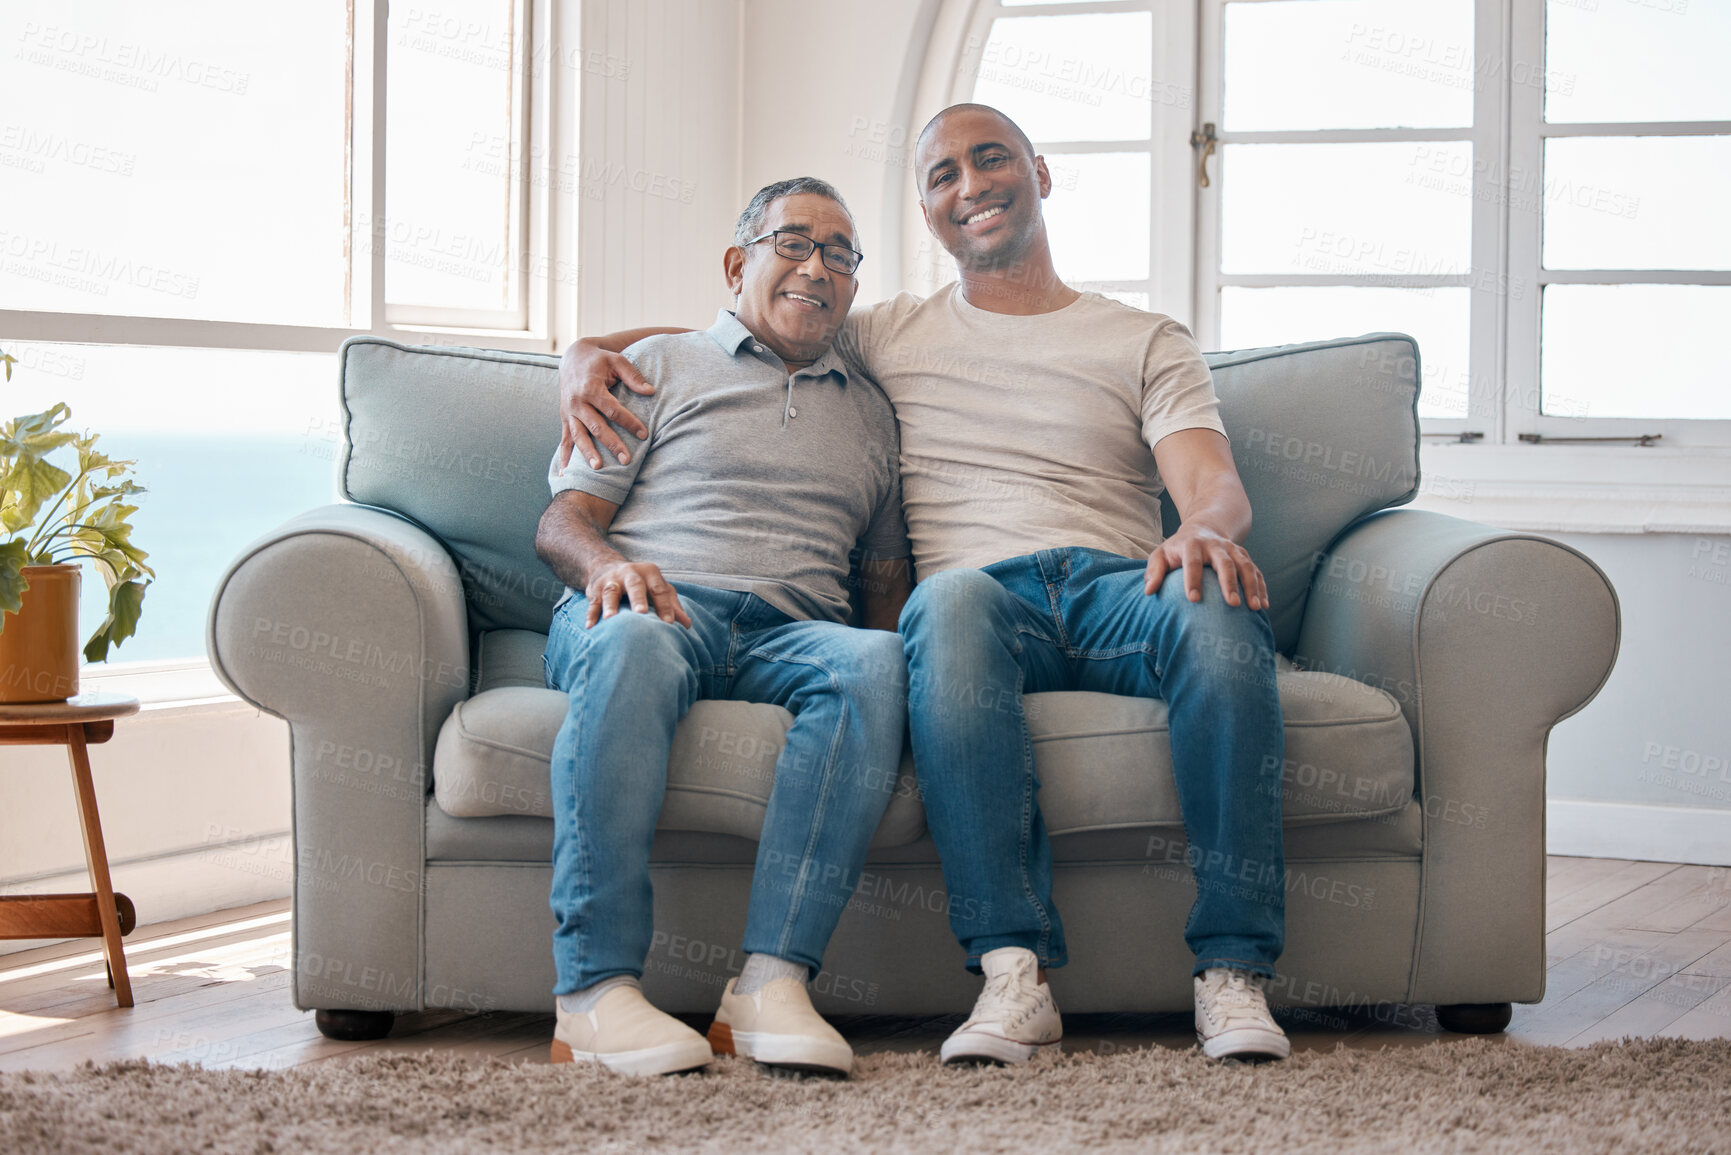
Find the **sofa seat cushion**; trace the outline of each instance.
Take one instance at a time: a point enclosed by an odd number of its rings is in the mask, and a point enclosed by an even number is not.
[[[1040,806],[1053,835],[1183,825],[1171,763],[1165,702],[1095,693],[1066,692],[1029,695],[1025,701],[1041,779]],[[1284,820],[1289,827],[1385,816],[1407,807],[1414,794],[1412,737],[1398,703],[1384,691],[1338,675],[1296,670],[1282,658],[1278,675],[1286,733],[1286,754],[1280,770]],[[550,819],[549,764],[553,741],[566,713],[566,695],[527,683],[538,636],[526,631],[495,631],[478,641],[480,692],[458,705],[442,727],[434,758],[434,796],[440,808],[455,819],[527,814]],[[707,699],[696,703],[676,731],[660,830],[757,837],[774,779],[775,763],[792,720],[779,706]],[[896,791],[871,845],[878,850],[918,841],[926,827],[910,760],[904,758]]]
[[[550,689],[508,685],[483,691],[458,705],[442,727],[434,757],[434,795],[439,806],[450,816],[463,818],[518,814],[552,817],[549,765],[553,742],[566,713],[567,695]],[[773,784],[776,761],[793,718],[777,705],[703,699],[695,704],[676,730],[659,829],[733,835],[756,840]],[[904,761],[902,776],[871,845],[896,846],[916,841],[924,831],[924,815],[917,799],[911,764]]]

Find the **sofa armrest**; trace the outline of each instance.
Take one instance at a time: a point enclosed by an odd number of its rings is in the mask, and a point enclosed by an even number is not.
[[[1504,531],[1427,511],[1391,509],[1349,528],[1318,560],[1294,660],[1382,687],[1399,701],[1414,734],[1417,794],[1424,813],[1421,913],[1409,1001],[1448,1003],[1532,1001],[1542,996],[1544,977],[1544,757],[1550,728],[1588,703],[1608,677],[1619,647],[1620,613],[1614,590],[1602,571],[1578,551],[1545,537]]]
[[[408,1010],[422,1007],[422,898],[426,793],[436,734],[455,704],[469,693],[469,638],[464,596],[456,564],[432,536],[403,518],[368,506],[333,505],[296,517],[247,547],[217,584],[206,639],[214,670],[237,696],[290,723],[295,861],[293,922],[295,1005],[305,1008]]]

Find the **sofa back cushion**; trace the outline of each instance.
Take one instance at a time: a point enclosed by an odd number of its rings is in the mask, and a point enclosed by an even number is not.
[[[429,565],[456,565],[463,581],[473,630],[528,629],[544,632],[563,587],[533,551],[535,529],[549,499],[546,473],[558,432],[557,357],[467,348],[409,346],[366,335],[346,340],[341,351],[341,384],[346,446],[340,473],[341,492],[347,499],[401,513],[427,529],[448,548],[450,560],[429,559]]]
[[[534,528],[549,499],[545,476],[558,420],[557,357],[467,348],[409,346],[365,335],[345,342],[342,351],[342,391],[346,441],[340,481],[345,498],[402,513],[443,541],[463,579],[474,630],[521,629],[544,631],[563,587],[533,552]],[[1251,501],[1255,519],[1247,546],[1268,580],[1277,645],[1286,653],[1295,645],[1315,558],[1355,519],[1414,497],[1418,478],[1418,350],[1410,336],[1386,334],[1207,355],[1237,466]],[[1168,533],[1177,527],[1176,510],[1163,498]]]
[[[1296,644],[1315,560],[1349,524],[1375,511],[1412,500],[1418,486],[1418,348],[1412,337],[1380,332],[1359,337],[1259,349],[1207,354],[1234,458],[1253,508],[1253,527],[1245,546],[1264,574],[1269,588],[1272,623],[1280,651],[1290,653]],[[1167,496],[1162,499],[1167,533],[1177,529],[1178,517]]]

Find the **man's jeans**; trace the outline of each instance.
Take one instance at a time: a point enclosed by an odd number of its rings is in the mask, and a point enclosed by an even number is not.
[[[1172,760],[1188,842],[1187,856],[1198,891],[1184,935],[1196,958],[1194,973],[1221,964],[1271,976],[1285,938],[1280,786],[1285,737],[1276,687],[1272,630],[1264,613],[1226,605],[1212,569],[1205,573],[1201,603],[1186,600],[1182,573],[1171,573],[1154,596],[1143,594],[1145,562],[1092,549],[1066,548],[1010,559],[979,570],[953,569],[919,582],[901,617],[910,675],[910,734],[924,805],[949,890],[952,928],[977,972],[981,954],[1004,945],[1030,948],[1047,967],[1067,961],[1062,925],[1051,898],[1051,850],[1036,798],[1039,786],[1022,694],[1075,689],[1163,699],[1168,703]]]
[[[675,586],[693,626],[688,628],[627,609],[585,631],[585,598],[574,595],[555,613],[545,654],[547,684],[569,694],[569,708],[552,750],[551,780],[556,832],[550,905],[558,921],[553,940],[558,994],[571,993],[616,975],[641,976],[652,939],[651,843],[662,805],[675,726],[698,698],[774,703],[795,715],[779,757],[759,844],[743,950],[803,963],[815,976],[828,941],[858,879],[870,840],[895,789],[906,718],[906,674],[901,639],[892,633],[792,619],[755,596],[681,583]]]

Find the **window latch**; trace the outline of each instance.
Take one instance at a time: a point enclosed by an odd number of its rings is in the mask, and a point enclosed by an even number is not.
[[[1566,444],[1589,443],[1632,442],[1638,447],[1650,447],[1662,438],[1662,434],[1651,434],[1620,436],[1557,437],[1534,433],[1520,433],[1517,438],[1521,442],[1531,444]]]
[[[1207,161],[1215,153],[1218,142],[1214,123],[1210,122],[1204,125],[1202,131],[1193,131],[1190,137],[1190,145],[1201,152],[1198,161],[1198,176],[1200,187],[1205,188],[1210,187],[1210,180],[1207,169]]]

